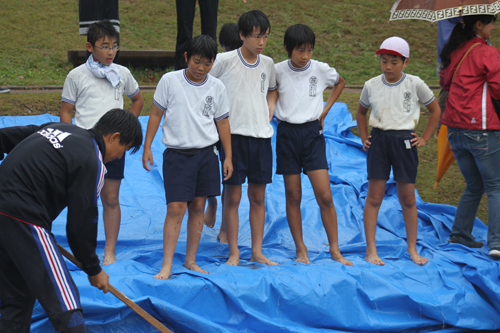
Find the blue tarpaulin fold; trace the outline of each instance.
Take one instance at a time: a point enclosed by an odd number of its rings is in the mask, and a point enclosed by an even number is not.
[[[142,149],[134,155],[128,155],[120,195],[122,222],[117,248],[117,263],[105,267],[114,286],[175,332],[357,332],[377,330],[382,332],[457,332],[467,329],[487,330],[500,329],[500,265],[488,257],[487,248],[470,249],[460,245],[447,243],[455,212],[455,207],[423,202],[416,192],[419,222],[417,248],[422,255],[430,259],[423,268],[414,264],[406,252],[406,233],[394,182],[391,177],[379,214],[376,240],[379,254],[386,264],[383,268],[364,261],[365,241],[362,214],[367,191],[366,158],[360,139],[349,130],[356,125],[345,104],[336,102],[325,121],[325,132],[332,195],[337,210],[340,249],[346,258],[355,264],[350,268],[330,259],[328,241],[322,225],[319,209],[307,176],[302,176],[303,195],[301,207],[305,242],[312,264],[295,263],[295,247],[286,219],[283,177],[276,174],[266,191],[266,221],[263,249],[264,254],[280,264],[274,267],[250,262],[251,244],[248,216],[249,205],[244,184],[240,210],[239,240],[241,259],[239,267],[224,265],[228,255],[228,246],[218,242],[216,238],[220,224],[221,208],[219,199],[216,227],[212,229],[205,227],[198,251],[197,262],[209,275],[189,271],[182,266],[186,251],[187,215],[184,220],[174,258],[173,275],[168,281],[157,280],[152,277],[160,270],[162,261],[162,234],[166,208],[163,184],[161,130],[157,133],[152,148],[155,165],[149,173],[142,168]],[[67,263],[80,292],[88,332],[157,332],[153,327],[109,293],[105,294],[90,285],[85,274],[72,264]],[[60,121],[58,117],[43,115],[24,117],[0,117],[0,127]],[[32,319],[32,332],[49,332],[53,330],[42,308],[36,304]],[[58,242],[67,248],[64,211],[54,223],[53,232]],[[473,231],[475,238],[485,243],[487,227],[477,219]],[[102,259],[104,244],[104,232],[101,218],[99,224],[98,253]],[[145,134],[148,117],[139,117]]]

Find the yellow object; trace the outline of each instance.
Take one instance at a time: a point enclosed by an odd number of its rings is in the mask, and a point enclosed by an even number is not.
[[[436,189],[439,182],[450,166],[455,160],[454,156],[450,148],[450,145],[447,138],[447,126],[443,125],[442,124],[438,136],[438,162],[436,180],[434,187]]]

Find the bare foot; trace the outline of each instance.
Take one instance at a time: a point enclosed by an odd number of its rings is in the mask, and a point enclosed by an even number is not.
[[[186,263],[185,261],[184,266],[184,267],[190,270],[206,274],[209,272],[202,269],[195,263]]]
[[[221,244],[222,243],[226,244],[228,243],[227,238],[226,232],[221,227],[221,229],[218,235],[217,234],[217,238]]]
[[[340,252],[330,252],[331,256],[332,259],[341,263],[348,266],[353,266],[353,263],[350,261],[344,258]]]
[[[159,273],[154,276],[155,279],[159,279],[166,280],[170,277],[171,273],[172,266],[171,264],[167,265],[169,264],[165,265],[162,265],[162,267]]]
[[[428,259],[424,257],[421,257],[418,253],[414,252],[416,253],[410,254],[410,256],[411,260],[418,265],[422,266],[426,264],[428,261]]]
[[[103,266],[105,266],[116,262],[117,261],[115,255],[114,251],[110,253],[108,253],[105,251],[104,255]]]
[[[204,224],[208,227],[213,228],[216,220],[216,218],[217,202],[218,201],[209,199],[207,207],[204,216]]]
[[[234,266],[238,266],[239,264],[239,251],[236,253],[229,253],[229,257],[225,264]]]
[[[299,262],[307,264],[310,264],[310,262],[308,258],[307,248],[305,246],[302,248],[300,250],[298,246],[296,250],[297,257],[295,260],[295,262]]]
[[[367,254],[365,257],[365,260],[376,265],[383,266],[386,264],[381,260],[377,254],[372,255]]]
[[[277,265],[277,263],[272,261],[266,257],[261,253],[259,254],[252,254],[250,260],[250,261],[255,262],[262,263],[268,265]]]

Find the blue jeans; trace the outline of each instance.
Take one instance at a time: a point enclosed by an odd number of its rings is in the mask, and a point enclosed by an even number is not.
[[[476,130],[468,130],[448,127],[448,138],[450,145],[466,183],[466,188],[458,204],[451,235],[460,239],[466,244],[474,243],[474,238],[471,234],[480,201],[485,190],[488,196],[488,244],[489,248],[500,247],[500,131],[488,131]]]

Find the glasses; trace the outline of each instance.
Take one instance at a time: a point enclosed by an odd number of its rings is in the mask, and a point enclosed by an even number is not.
[[[116,51],[120,50],[120,46],[116,45],[112,47],[106,46],[100,47],[96,45],[93,47],[95,47],[104,51],[104,52],[108,52],[109,50]]]

